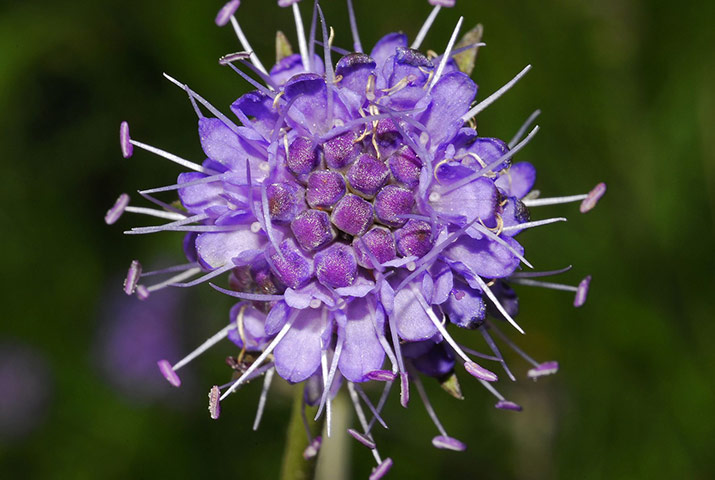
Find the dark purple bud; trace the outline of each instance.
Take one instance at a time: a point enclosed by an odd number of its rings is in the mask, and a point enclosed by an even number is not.
[[[462,442],[454,438],[446,436],[441,435],[433,438],[432,441],[433,446],[437,448],[442,449],[457,451],[462,451],[466,450],[466,445]]]
[[[124,282],[124,292],[128,295],[132,295],[136,288],[137,284],[142,272],[142,267],[138,260],[133,260],[130,265],[127,275]]]
[[[380,222],[393,227],[398,227],[404,225],[407,220],[401,216],[411,213],[414,203],[414,194],[409,190],[393,185],[388,185],[378,193],[374,203],[376,215]]]
[[[271,184],[267,187],[266,192],[268,200],[269,212],[272,221],[279,222],[290,222],[305,208],[304,189],[294,183],[285,182]]]
[[[588,194],[587,196],[582,202],[580,206],[580,212],[585,213],[589,211],[594,208],[600,199],[606,192],[607,187],[605,183],[601,182],[594,187]]]
[[[120,146],[123,158],[130,158],[133,154],[133,144],[131,144],[131,139],[129,131],[129,126],[127,122],[123,121],[120,125]]]
[[[158,360],[157,364],[162,374],[172,386],[178,387],[181,385],[181,381],[179,377],[174,370],[172,366],[167,360],[163,359],[159,361]]]
[[[390,156],[388,163],[393,176],[397,182],[401,183],[410,188],[414,188],[418,185],[422,163],[410,147],[406,146],[401,149]]]
[[[233,16],[240,5],[240,0],[231,0],[222,7],[219,11],[216,17],[215,21],[216,25],[221,27],[226,25],[229,21],[231,16]]]
[[[369,480],[379,480],[385,476],[391,468],[393,464],[392,458],[387,458],[381,462],[378,466],[374,468],[370,476],[369,475]]]
[[[470,374],[476,378],[489,382],[493,382],[498,379],[497,375],[474,362],[465,362],[464,365],[466,371]]]
[[[303,453],[303,457],[306,461],[316,457],[320,449],[322,442],[322,436],[316,436],[305,449]]]
[[[363,267],[371,269],[376,267],[374,260],[381,264],[396,258],[396,249],[394,236],[390,230],[380,227],[376,227],[371,230],[361,237],[356,237],[352,244],[356,254],[359,265]]]
[[[148,288],[144,285],[139,284],[141,285],[137,285],[135,291],[136,295],[139,300],[143,301],[149,298],[150,294]]]
[[[208,395],[209,400],[209,404],[208,408],[211,418],[215,420],[219,418],[221,409],[220,406],[220,390],[218,386],[214,385],[211,389]]]
[[[368,198],[372,198],[387,181],[389,177],[389,171],[385,163],[368,154],[361,154],[349,169],[347,173],[347,178],[353,190]]]
[[[348,165],[359,155],[360,151],[359,146],[355,143],[356,137],[355,132],[349,131],[332,138],[323,144],[323,150],[326,163],[329,168],[339,170],[344,168]]]
[[[506,400],[501,400],[495,404],[495,408],[505,410],[517,411],[521,411],[523,410],[521,406],[513,402]]]
[[[307,174],[314,170],[319,165],[319,157],[316,147],[311,140],[303,137],[299,137],[293,141],[288,150],[288,155],[286,160],[287,168],[294,174],[299,176]]]
[[[422,257],[431,250],[433,244],[431,227],[429,223],[419,220],[410,219],[403,227],[395,232],[396,245],[398,253],[403,257],[407,257],[413,255],[418,257]]]
[[[276,276],[287,286],[294,289],[304,286],[312,277],[314,273],[313,261],[303,255],[292,239],[286,239],[280,245],[282,256],[273,248],[270,248],[271,253],[270,258]]]
[[[378,121],[375,134],[376,134],[378,142],[383,145],[389,145],[393,143],[401,137],[399,130],[395,121],[390,118],[389,118]]]
[[[527,377],[535,380],[540,377],[545,376],[551,375],[557,373],[559,367],[558,362],[554,361],[550,361],[539,364],[538,366],[531,369],[527,372]]]
[[[355,280],[357,273],[357,262],[354,254],[352,248],[347,245],[336,243],[317,253],[315,257],[316,274],[320,283],[332,288],[346,287],[352,285]]]
[[[584,305],[586,301],[591,280],[591,276],[589,275],[584,278],[578,285],[573,305],[578,308]]]
[[[417,370],[426,375],[433,377],[441,377],[448,374],[454,370],[455,359],[450,349],[446,348],[445,342],[437,343],[429,342],[414,342],[405,346],[425,343],[428,348],[424,352],[417,355],[412,361]],[[407,355],[406,349],[403,348],[403,352]]]
[[[333,210],[331,218],[332,223],[340,230],[351,235],[356,236],[364,234],[373,222],[373,212],[372,205],[364,199],[352,194],[347,194],[339,201]]]
[[[365,377],[370,380],[387,382],[395,380],[397,376],[394,372],[387,370],[377,370],[369,372]]]
[[[450,322],[462,328],[471,329],[475,329],[482,325],[486,316],[487,308],[480,292],[474,290],[460,280],[456,281],[447,301],[444,305],[445,313],[448,315]]]
[[[310,174],[307,181],[307,188],[306,199],[309,205],[313,208],[326,208],[331,207],[343,197],[346,192],[346,184],[343,175],[337,172],[327,171],[317,171]]]
[[[351,428],[347,430],[350,435],[362,444],[368,448],[373,449],[377,447],[374,441],[370,439],[365,435]]]
[[[306,210],[296,217],[291,224],[291,229],[299,245],[306,251],[311,251],[323,246],[332,241],[335,237],[335,233],[332,227],[329,216],[326,212],[318,210]]]
[[[430,4],[434,6],[447,7],[454,7],[456,3],[456,0],[428,0]]]
[[[129,195],[123,192],[117,199],[114,204],[107,212],[105,216],[105,223],[109,225],[113,224],[121,217],[129,203],[130,199]]]

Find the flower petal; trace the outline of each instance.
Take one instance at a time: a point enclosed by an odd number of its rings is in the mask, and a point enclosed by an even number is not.
[[[380,369],[384,361],[385,353],[376,334],[367,299],[357,299],[349,304],[347,312],[347,323],[338,329],[338,334],[344,341],[343,350],[338,365],[343,376],[351,382],[362,382],[370,372]]]
[[[286,336],[279,342],[274,351],[276,370],[281,377],[292,383],[297,383],[307,379],[319,368],[321,359],[321,336],[328,323],[323,317],[320,309],[307,309],[300,311]]]

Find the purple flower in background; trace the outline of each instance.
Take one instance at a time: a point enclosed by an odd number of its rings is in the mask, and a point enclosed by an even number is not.
[[[584,304],[590,276],[576,287],[537,280],[569,269],[534,272],[517,237],[524,230],[566,220],[562,217],[531,220],[531,207],[579,201],[582,213],[591,209],[606,190],[601,183],[589,194],[541,199],[533,188],[537,174],[532,164],[513,160],[538,131],[532,115],[509,142],[477,134],[475,117],[527,74],[529,65],[496,92],[477,102],[477,85],[469,78],[480,43],[481,26],[470,31],[458,42],[462,18],[435,57],[419,50],[440,8],[454,6],[455,1],[431,0],[434,9],[414,40],[401,33],[389,33],[368,50],[362,47],[351,0],[347,3],[354,45],[348,50],[325,48],[321,56],[316,53],[316,31],[325,47],[333,42],[318,2],[314,5],[310,32],[306,35],[298,1],[278,1],[279,6],[292,8],[296,23],[299,51],[295,53],[282,35],[277,36],[278,63],[267,70],[252,50],[237,19],[238,0],[223,6],[215,21],[219,25],[231,24],[245,50],[219,59],[254,88],[229,106],[236,122],[180,81],[165,76],[187,94],[198,117],[199,136],[206,158],[198,164],[131,138],[126,121],[120,127],[122,154],[129,158],[135,146],[188,168],[174,184],[139,192],[159,209],[132,207],[123,194],[105,218],[113,224],[124,211],[167,219],[163,225],[133,228],[128,233],[183,232],[187,263],[166,269],[167,280],[147,285],[138,262],[131,263],[124,290],[143,299],[166,286],[187,287],[204,283],[239,300],[230,312],[228,325],[176,364],[163,359],[158,364],[165,377],[177,387],[182,383],[177,371],[216,343],[228,339],[240,352],[228,362],[239,374],[232,382],[211,388],[209,409],[213,419],[220,415],[219,403],[250,380],[264,375],[264,386],[256,419],[258,425],[274,371],[291,383],[306,382],[306,403],[317,404],[330,425],[331,400],[342,383],[346,383],[361,426],[350,434],[373,451],[377,464],[370,478],[381,478],[393,464],[379,455],[372,431],[395,381],[399,381],[401,404],[407,406],[413,384],[437,429],[432,445],[443,449],[464,450],[466,446],[446,433],[428,399],[420,377],[435,377],[452,395],[461,396],[455,375],[467,372],[495,396],[497,409],[521,410],[493,386],[498,374],[474,359],[498,364],[514,380],[496,341],[508,346],[532,364],[527,376],[533,378],[557,372],[557,362],[537,363],[516,346],[503,331],[509,327],[524,333],[515,320],[519,304],[512,285],[531,285],[575,292],[575,306]],[[449,331],[460,328],[478,331],[490,353],[484,354],[456,342]],[[375,406],[359,385],[369,381],[384,382],[383,392]],[[178,194],[180,206],[155,195]],[[223,276],[229,276],[228,289],[214,283]],[[321,442],[313,441],[307,455],[315,455]]]
[[[21,344],[5,342],[0,345],[0,442],[17,440],[29,434],[43,423],[47,416],[50,397],[53,389],[53,376],[47,361],[39,352],[27,346]]]

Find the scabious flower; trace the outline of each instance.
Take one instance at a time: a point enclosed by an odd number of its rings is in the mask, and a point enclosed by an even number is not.
[[[606,189],[601,183],[590,193],[568,197],[538,198],[533,165],[512,159],[537,134],[537,126],[525,136],[538,112],[531,116],[510,142],[478,135],[474,118],[528,72],[528,66],[499,90],[475,105],[477,85],[469,78],[482,28],[473,29],[457,44],[462,18],[437,57],[419,50],[440,8],[454,6],[454,0],[429,0],[434,9],[412,43],[403,33],[388,33],[369,51],[362,48],[351,0],[347,3],[354,44],[349,52],[335,47],[318,2],[314,4],[310,33],[306,36],[298,1],[279,0],[278,5],[293,9],[300,52],[294,54],[284,35],[278,34],[278,62],[268,71],[253,52],[237,20],[238,0],[231,0],[217,13],[216,24],[233,26],[244,51],[223,56],[218,62],[232,69],[255,88],[229,106],[237,123],[180,81],[166,77],[187,93],[198,117],[199,137],[207,158],[198,164],[130,138],[128,123],[121,123],[120,140],[123,157],[130,157],[137,146],[191,170],[180,174],[175,184],[139,192],[162,209],[133,208],[124,194],[107,214],[107,223],[114,223],[125,210],[171,220],[163,225],[135,228],[126,233],[185,232],[184,247],[189,263],[166,269],[169,279],[146,287],[139,262],[131,263],[124,292],[146,298],[151,292],[169,286],[188,287],[208,282],[217,290],[240,300],[230,311],[228,324],[185,358],[173,364],[161,359],[158,367],[172,385],[181,385],[177,370],[218,342],[228,338],[241,352],[228,362],[238,373],[233,382],[210,389],[210,415],[216,419],[226,398],[250,380],[265,375],[256,421],[258,425],[274,372],[291,383],[305,382],[305,404],[318,405],[318,415],[325,414],[330,429],[331,399],[345,382],[361,426],[348,432],[372,451],[377,463],[370,478],[381,478],[393,464],[379,455],[372,431],[395,381],[399,383],[401,405],[407,406],[413,384],[439,433],[432,441],[436,448],[464,450],[465,444],[449,436],[428,400],[420,377],[434,377],[452,394],[461,398],[456,372],[466,371],[495,396],[497,409],[521,410],[493,387],[498,375],[475,360],[495,362],[513,379],[497,344],[497,338],[532,364],[527,376],[533,379],[557,372],[557,362],[537,363],[512,343],[503,330],[510,327],[524,333],[515,320],[519,304],[513,285],[528,285],[575,291],[575,307],[584,304],[590,276],[575,287],[535,279],[567,271],[533,272],[516,235],[527,229],[566,220],[562,218],[531,220],[530,207],[581,200],[583,213],[593,207]],[[457,343],[449,332],[460,328],[479,331],[491,353],[484,354]],[[367,381],[384,382],[383,392],[375,406],[359,385]],[[155,193],[177,192],[181,206],[156,199]],[[321,440],[312,438],[306,456],[316,455]],[[227,274],[228,289],[209,282]],[[323,56],[316,54],[318,28],[322,36]]]

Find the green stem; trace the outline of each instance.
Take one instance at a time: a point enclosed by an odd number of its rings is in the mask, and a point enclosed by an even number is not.
[[[286,435],[286,441],[280,478],[282,480],[313,480],[317,463],[317,456],[309,460],[303,459],[303,453],[308,445],[308,441],[303,423],[302,415],[304,386],[293,386],[294,394],[291,416]],[[323,423],[324,413],[317,422],[311,420],[317,411],[316,407],[305,407],[312,438],[321,434]]]

